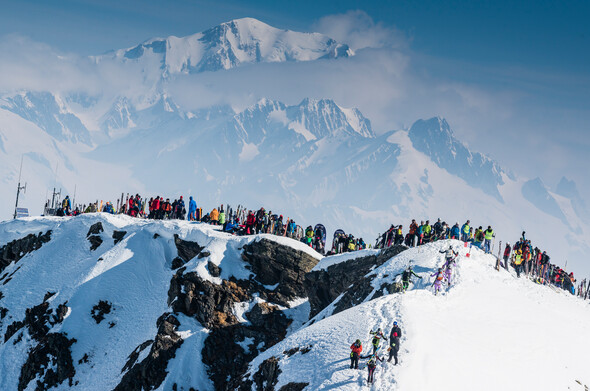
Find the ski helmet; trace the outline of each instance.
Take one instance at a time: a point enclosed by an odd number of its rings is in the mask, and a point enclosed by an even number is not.
[[[354,342],[358,345],[362,344],[361,343],[360,339],[358,339]]]
[[[397,320],[396,322],[395,320],[393,324],[395,325],[393,326],[395,326],[399,325],[398,324]]]

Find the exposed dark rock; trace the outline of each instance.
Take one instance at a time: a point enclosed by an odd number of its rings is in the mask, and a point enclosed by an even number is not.
[[[15,333],[27,326],[29,335],[37,344],[29,351],[27,359],[21,370],[19,381],[18,390],[24,390],[32,380],[37,379],[35,390],[46,390],[60,384],[69,378],[69,386],[72,386],[72,379],[75,374],[70,346],[77,340],[68,338],[65,333],[49,333],[51,327],[62,322],[68,310],[66,303],[61,304],[56,308],[55,313],[49,307],[48,299],[55,294],[48,291],[43,302],[35,307],[26,310],[24,320],[16,322],[8,326],[4,338],[6,343]],[[22,339],[22,331],[13,343],[17,345]]]
[[[283,354],[284,354],[290,357],[298,352],[301,352],[301,354],[305,354],[309,352],[313,346],[313,345],[310,344],[310,345],[303,347],[298,347],[292,348],[283,352]]]
[[[120,231],[114,230],[113,233],[112,237],[114,240],[114,245],[118,244],[125,236],[127,232],[125,231]]]
[[[31,308],[26,309],[25,314],[25,319],[22,321],[16,321],[9,325],[4,336],[4,341],[6,342],[21,329],[26,326],[27,327],[32,338],[40,341],[49,331],[51,327],[63,321],[68,309],[67,302],[59,305],[54,314],[52,309],[49,308],[49,302],[45,301],[53,295],[49,294],[45,295],[46,299],[40,304]]]
[[[279,366],[279,359],[273,356],[262,363],[259,367],[258,371],[253,375],[254,382],[257,391],[274,391],[274,387],[278,381],[278,377],[281,372]]]
[[[301,391],[310,384],[308,383],[298,383],[292,382],[283,386],[278,390],[281,391]]]
[[[108,323],[109,327],[109,328],[113,328],[116,324],[116,323],[111,321],[111,322]]]
[[[180,324],[176,317],[169,313],[165,313],[157,320],[158,329],[158,333],[154,341],[151,346],[148,356],[141,362],[133,365],[124,375],[120,383],[116,386],[115,391],[131,391],[152,390],[158,388],[167,376],[167,367],[170,360],[175,357],[176,351],[182,344],[183,340],[176,332],[177,328]]]
[[[87,234],[87,238],[91,236],[92,235],[98,235],[103,232],[104,232],[104,230],[101,222],[97,222],[91,226]]]
[[[1,247],[0,248],[0,273],[12,262],[17,262],[27,254],[39,249],[44,244],[50,241],[51,237],[51,229],[44,234],[40,232],[38,235],[30,234],[20,239],[14,240]],[[5,274],[2,278],[6,278]]]
[[[310,317],[315,316],[339,297],[343,292],[344,294],[335,307],[334,314],[343,311],[364,301],[373,290],[371,283],[371,278],[364,278],[370,271],[383,264],[394,256],[406,250],[407,247],[398,245],[381,252],[377,255],[371,255],[351,260],[330,266],[325,270],[311,272],[306,274],[304,284],[311,307]],[[380,289],[371,299],[383,294]]]
[[[8,313],[8,309],[4,307],[0,307],[0,320],[5,318],[6,314]],[[1,321],[0,324],[1,326]]]
[[[71,345],[77,341],[74,339],[69,339],[62,333],[51,333],[44,336],[38,345],[33,348],[29,353],[27,360],[21,369],[19,380],[18,390],[21,391],[26,389],[30,381],[38,377],[37,384],[35,390],[39,391],[53,388],[69,379],[69,386],[72,387],[72,379],[75,374],[75,370],[71,354]]]
[[[156,239],[161,236],[157,233],[154,233],[153,238],[154,239]]]
[[[146,341],[140,345],[128,356],[128,360],[122,370],[122,373],[127,371],[133,367],[137,361],[141,352],[151,345],[154,341],[153,340],[150,340]]]
[[[89,361],[89,357],[87,353],[85,353],[83,357],[78,361],[78,364],[88,363]]]
[[[221,268],[212,262],[210,261],[208,261],[207,268],[212,277],[220,277],[221,272]]]
[[[301,271],[301,254],[292,254],[283,258],[283,269],[296,269],[297,273],[285,270],[279,280],[286,284],[295,284],[291,292],[287,291],[289,296],[269,290],[253,278],[249,280],[224,279],[220,285],[202,279],[194,272],[184,274],[185,268],[179,269],[171,280],[169,292],[169,303],[175,312],[179,312],[195,318],[205,327],[210,330],[202,351],[203,362],[209,367],[209,377],[214,383],[216,390],[227,390],[246,389],[241,377],[248,371],[248,365],[262,350],[267,349],[285,338],[287,329],[291,322],[277,306],[263,302],[256,303],[245,316],[250,323],[240,323],[234,314],[234,308],[237,303],[251,302],[256,294],[264,301],[275,303],[285,302],[296,297],[293,292],[303,292],[302,283],[295,278],[293,282],[288,279]],[[270,258],[262,258],[251,252],[250,259],[263,259],[278,266],[276,261]],[[246,350],[236,343],[247,339],[252,341]],[[269,253],[269,247],[253,247],[251,251],[263,248]],[[318,261],[313,259],[307,267],[311,268]],[[273,242],[267,241],[274,247],[282,246]],[[265,267],[259,267],[262,274]],[[213,269],[209,263],[208,268]]]
[[[97,235],[93,235],[87,238],[88,240],[91,244],[90,250],[93,251],[94,251],[101,245],[103,241],[101,237]]]
[[[203,251],[199,253],[197,257],[199,259],[203,258],[208,257],[212,254],[209,253],[211,252]]]
[[[112,308],[112,304],[106,301],[100,300],[97,304],[93,306],[91,313],[92,318],[96,321],[97,325],[98,324],[102,323],[100,322],[105,319],[105,314],[109,314],[111,312]]]
[[[176,257],[172,260],[171,269],[173,270],[177,269],[181,267],[185,264],[185,262],[182,258],[178,257]]]
[[[275,296],[273,301],[284,306],[288,306],[288,302],[298,297],[305,297],[306,293],[303,283],[305,279],[305,275],[318,263],[317,259],[305,253],[266,239],[263,239],[244,246],[242,257],[245,261],[251,265],[252,272],[256,275],[256,279],[264,285],[279,285],[274,290]]]
[[[43,302],[47,301],[47,300],[52,297],[57,293],[55,292],[46,292],[46,294],[44,296]]]
[[[199,246],[199,244],[195,242],[186,241],[181,239],[176,233],[174,236],[174,242],[176,246],[178,252],[178,256],[184,261],[184,263],[188,262],[200,253],[204,247]]]

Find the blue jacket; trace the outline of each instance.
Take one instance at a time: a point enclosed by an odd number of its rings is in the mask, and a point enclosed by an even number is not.
[[[196,211],[197,207],[196,201],[191,198],[190,202],[189,203],[189,214],[190,214]]]
[[[451,229],[451,235],[454,236],[455,236],[459,237],[460,235],[460,230],[458,226],[453,226]]]

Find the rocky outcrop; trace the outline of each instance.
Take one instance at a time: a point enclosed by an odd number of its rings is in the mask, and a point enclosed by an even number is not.
[[[40,232],[38,235],[30,234],[20,239],[14,240],[1,247],[0,248],[0,273],[12,262],[17,262],[27,254],[39,249],[44,244],[50,241],[51,237],[51,229],[44,234]],[[1,281],[8,276],[6,274],[0,278]]]
[[[151,345],[150,351],[146,358],[139,363],[130,366],[129,361],[122,371],[130,367],[123,377],[120,383],[115,387],[115,391],[131,391],[152,390],[158,388],[166,378],[168,362],[175,357],[176,351],[182,344],[183,340],[176,332],[180,323],[174,315],[169,313],[165,313],[157,320],[158,332],[155,339]],[[143,349],[147,348],[146,343],[141,345],[130,355],[129,360],[136,358]]]
[[[286,246],[281,245],[271,240],[263,239],[255,242],[248,245],[244,246],[242,257],[244,261],[251,265],[251,270],[256,276],[257,281],[266,286],[270,286],[279,285],[273,290],[274,294],[273,302],[287,306],[289,301],[297,297],[306,297],[306,291],[303,283],[305,279],[305,275],[318,263],[317,259],[305,253]]]
[[[72,380],[75,374],[75,369],[73,363],[70,346],[77,341],[74,339],[68,339],[64,333],[50,333],[45,336],[29,353],[27,360],[21,369],[19,380],[18,390],[22,391],[28,388],[29,383],[39,376],[35,389],[36,391],[47,390],[57,386],[62,383],[67,379],[70,388],[73,384]]]
[[[178,257],[175,257],[172,261],[171,267],[173,271],[181,267],[192,259],[196,256],[200,256],[198,257],[201,258],[201,251],[205,248],[194,242],[188,241],[181,239],[176,233],[174,236],[174,242],[178,253]]]
[[[42,303],[25,311],[25,318],[21,321],[14,322],[8,326],[3,340],[6,344],[15,334],[21,333],[12,340],[15,345],[23,341],[23,328],[27,329],[29,335],[35,344],[33,348],[29,350],[26,362],[22,367],[19,379],[18,390],[21,391],[30,388],[29,384],[32,380],[37,379],[35,390],[46,390],[57,386],[67,380],[71,387],[75,371],[70,348],[77,340],[69,339],[65,333],[49,333],[52,327],[63,321],[68,311],[67,303],[59,304],[56,309],[51,309],[47,300],[55,294],[48,292]]]
[[[114,241],[114,245],[118,244],[125,236],[127,232],[125,231],[120,231],[114,230],[112,236],[112,237]]]
[[[253,376],[255,387],[257,391],[274,391],[274,387],[278,381],[278,377],[281,372],[279,365],[279,359],[273,356],[266,360],[260,365],[258,370]]]
[[[317,264],[318,260],[305,253],[290,248],[269,240],[263,240],[244,246],[243,258],[254,275],[249,280],[238,280],[233,277],[218,284],[202,279],[196,272],[185,273],[186,268],[180,268],[171,280],[169,292],[169,303],[174,311],[197,319],[209,332],[202,351],[203,362],[209,367],[209,376],[217,390],[233,390],[245,388],[242,377],[247,370],[250,362],[260,353],[284,339],[291,321],[275,303],[288,307],[291,300],[305,296],[303,282],[305,274]],[[209,261],[207,267],[212,275],[218,276],[222,273],[219,267]],[[194,248],[186,257],[197,255],[202,249]],[[247,309],[242,316],[238,316],[236,311],[238,307]],[[259,376],[266,376],[268,369]],[[247,347],[241,346],[248,340]]]
[[[105,319],[105,315],[110,314],[112,309],[112,304],[106,301],[102,300],[100,300],[97,304],[93,306],[91,313],[92,318],[96,321],[97,324],[99,324]]]
[[[99,221],[91,226],[87,234],[87,239],[90,243],[91,245],[90,250],[94,251],[95,250],[102,244],[103,240],[100,234],[105,231],[104,230],[101,222]]]
[[[306,274],[304,284],[311,307],[310,317],[315,316],[344,293],[340,300],[336,304],[334,313],[340,312],[359,304],[364,301],[373,290],[370,277],[365,277],[374,268],[380,266],[396,255],[407,249],[404,245],[393,246],[378,254],[357,258],[330,266],[326,270],[314,271]],[[379,289],[371,299],[377,298],[383,294]]]

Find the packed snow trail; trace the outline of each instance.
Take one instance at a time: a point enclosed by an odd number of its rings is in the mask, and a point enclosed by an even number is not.
[[[556,291],[550,287],[537,285],[524,278],[517,279],[514,272],[495,271],[495,257],[473,248],[469,259],[465,255],[468,249],[457,241],[441,241],[405,251],[374,270],[373,286],[378,287],[402,271],[412,262],[415,271],[424,277],[405,293],[386,295],[323,319],[328,314],[318,314],[319,321],[299,331],[261,355],[252,364],[253,369],[272,354],[281,357],[281,372],[276,389],[291,382],[309,382],[308,390],[357,390],[367,386],[366,360],[361,360],[360,370],[350,369],[350,345],[358,338],[363,342],[363,355],[371,351],[370,332],[380,327],[388,337],[394,321],[398,321],[402,330],[398,366],[386,362],[377,366],[374,384],[370,385],[371,390],[421,391],[426,390],[583,390],[590,382],[586,356],[590,348],[590,309],[586,303],[562,291]],[[437,296],[433,295],[429,276],[444,264],[444,255],[438,252],[448,248],[450,242],[459,253],[451,287]],[[290,357],[283,354],[286,349],[314,345],[308,354],[297,353]],[[328,256],[316,268],[336,262]],[[380,352],[387,359],[387,341]]]

